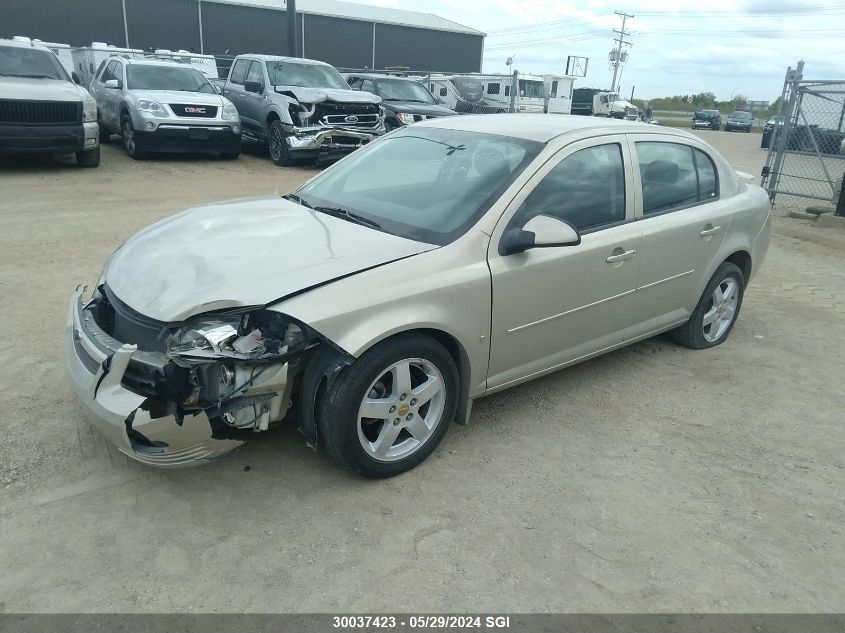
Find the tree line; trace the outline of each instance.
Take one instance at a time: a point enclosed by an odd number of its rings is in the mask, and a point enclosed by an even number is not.
[[[655,112],[659,110],[691,112],[707,109],[715,109],[724,114],[728,114],[736,110],[739,105],[747,104],[748,100],[744,95],[737,95],[727,101],[719,101],[711,91],[690,95],[679,95],[648,99],[634,99],[633,104],[642,109],[647,102]],[[766,112],[766,116],[773,116],[777,114],[780,108],[781,99],[779,96],[770,106]],[[688,101],[691,95],[691,102]]]

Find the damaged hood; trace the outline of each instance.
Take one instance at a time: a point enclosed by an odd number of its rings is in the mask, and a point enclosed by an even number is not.
[[[367,103],[376,104],[381,102],[381,98],[371,93],[367,92],[341,89],[323,88],[315,88],[296,86],[275,86],[275,91],[279,93],[292,93],[298,101],[302,103],[318,103],[326,101],[332,101],[346,103]]]
[[[269,304],[289,295],[367,269],[438,247],[399,237],[305,208],[292,202],[274,196],[199,207],[158,222],[134,235],[113,254],[104,271],[104,281],[118,298],[142,315],[162,322],[177,322],[199,313],[237,307]]]

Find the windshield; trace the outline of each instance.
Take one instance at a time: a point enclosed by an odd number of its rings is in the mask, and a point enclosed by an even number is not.
[[[273,61],[266,63],[270,84],[274,86],[295,86],[317,88],[328,88],[349,90],[349,86],[334,67],[315,64],[307,64],[292,62]]]
[[[216,94],[216,92],[202,73],[192,67],[179,67],[129,64],[127,70],[128,89],[186,91]]]
[[[422,85],[415,81],[403,80],[389,80],[379,80],[375,82],[375,90],[376,94],[386,101],[396,101],[419,102],[431,104],[436,103],[431,95]]]
[[[544,98],[544,87],[542,81],[526,80],[520,79],[519,84],[520,96],[534,98]]]
[[[305,205],[341,208],[364,217],[385,231],[410,239],[432,244],[444,245],[458,238],[483,215],[543,147],[541,143],[521,139],[462,131],[414,126],[405,130],[398,131],[356,152],[295,191]]]
[[[34,48],[27,48],[12,46],[0,46],[0,76],[21,77],[43,79],[69,80],[67,73],[55,55],[51,52]]]
[[[735,111],[731,116],[732,118],[739,119],[747,120],[752,118],[750,113],[745,111]]]

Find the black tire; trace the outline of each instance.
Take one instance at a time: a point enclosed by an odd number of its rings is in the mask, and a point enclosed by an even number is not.
[[[121,116],[121,133],[122,143],[127,155],[136,160],[142,160],[146,158],[147,154],[138,150],[135,140],[135,133],[134,126],[131,119],[128,115]]]
[[[81,167],[90,168],[97,168],[100,164],[100,149],[98,145],[97,149],[81,152],[76,152],[75,156],[76,156],[77,165]]]
[[[340,375],[320,400],[317,409],[318,424],[329,454],[339,463],[357,473],[370,478],[382,478],[394,476],[414,468],[433,452],[445,435],[455,415],[460,385],[458,371],[454,361],[446,349],[431,337],[420,334],[405,334],[381,342],[365,353]],[[358,411],[367,389],[394,364],[404,359],[422,359],[435,366],[443,378],[445,393],[445,404],[439,421],[426,440],[406,457],[393,461],[379,461],[367,453],[359,440]],[[375,424],[390,424],[390,419]]]
[[[271,159],[276,166],[293,166],[294,162],[290,155],[289,149],[285,140],[287,134],[284,130],[280,121],[275,120],[270,123],[268,142],[268,147]]]
[[[100,123],[99,128],[99,143],[102,145],[110,142],[111,132],[105,128]]]
[[[696,307],[687,323],[673,330],[669,334],[674,341],[691,349],[706,349],[723,343],[728,337],[739,315],[743,299],[746,280],[740,268],[729,262],[723,262],[715,272],[706,286]],[[713,295],[717,286],[725,283],[729,278],[736,281],[738,295],[732,319],[723,333],[716,340],[707,340],[704,333],[704,316],[713,306]]]

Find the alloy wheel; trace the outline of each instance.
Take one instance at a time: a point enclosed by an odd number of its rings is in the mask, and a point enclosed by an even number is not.
[[[134,129],[130,121],[126,120],[123,126],[123,139],[125,148],[128,154],[134,154],[136,147],[134,133]]]
[[[357,415],[358,438],[363,449],[372,459],[382,462],[392,462],[406,458],[418,451],[434,433],[443,420],[446,401],[446,384],[441,373],[432,362],[420,358],[409,358],[397,362],[384,369],[366,391]]]
[[[727,277],[716,286],[712,294],[710,304],[703,316],[702,323],[702,329],[705,340],[711,343],[721,338],[729,328],[735,317],[739,296],[739,285],[734,277]]]
[[[284,139],[280,129],[278,126],[273,126],[271,129],[269,144],[269,150],[272,158],[277,161],[281,159],[283,151],[283,147]]]

